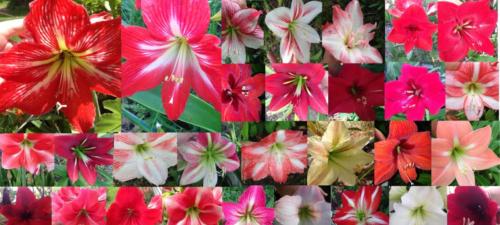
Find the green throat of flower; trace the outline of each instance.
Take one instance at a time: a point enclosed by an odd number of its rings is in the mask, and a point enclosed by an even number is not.
[[[313,219],[314,215],[314,213],[312,209],[308,206],[301,206],[298,211],[298,215],[300,220],[303,221],[307,221]]]
[[[458,144],[454,144],[454,145],[451,151],[451,159],[455,162],[459,161],[459,160],[465,153],[465,149],[461,146]]]
[[[22,148],[29,148],[33,147],[34,143],[27,139],[24,139],[20,144]]]
[[[71,149],[77,158],[82,160],[85,162],[89,159],[86,152],[94,150],[97,147],[90,147],[86,146],[86,143],[87,139],[85,139],[82,143],[78,145],[71,148]]]
[[[310,95],[312,94],[307,86],[308,77],[304,75],[296,74],[298,75],[292,75],[293,77],[292,79],[287,81],[282,84],[287,85],[293,85],[296,87],[294,95],[296,96],[300,96],[301,95],[303,90],[304,90]]]
[[[270,150],[272,152],[280,152],[284,149],[285,145],[283,143],[279,142],[275,142],[275,143],[271,145]]]
[[[244,223],[242,224],[254,224],[258,222],[256,218],[253,214],[253,208],[247,206],[247,207],[244,214],[241,216],[240,221]]]
[[[367,219],[367,215],[365,211],[361,210],[357,210],[355,214],[355,216],[358,222],[363,222]]]
[[[466,82],[463,87],[463,91],[468,95],[480,95],[484,93],[484,89],[482,84],[475,82]]]
[[[196,218],[199,216],[200,210],[196,207],[195,206],[188,208],[186,211],[186,215],[187,217]]]
[[[136,153],[141,154],[143,154],[149,151],[150,149],[150,147],[148,143],[144,143],[136,145],[134,149]]]
[[[201,162],[202,163],[206,165],[214,165],[224,159],[224,155],[222,150],[221,152],[221,147],[213,144],[214,143],[209,143],[205,149],[205,151],[201,154],[200,158]]]
[[[417,207],[412,209],[410,213],[411,217],[413,217],[415,221],[424,221],[424,219],[426,216],[426,212],[423,205]],[[423,223],[419,223],[417,224],[421,224]]]

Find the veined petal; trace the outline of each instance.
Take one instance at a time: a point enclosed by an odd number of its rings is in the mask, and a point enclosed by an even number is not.
[[[298,18],[297,22],[298,21],[299,21],[305,24],[309,24],[314,18],[322,12],[322,2],[318,1],[310,1],[303,5],[303,8],[302,17]]]
[[[65,96],[61,96],[61,103],[67,106],[61,109],[61,110],[68,119],[70,123],[74,129],[80,132],[86,132],[94,126],[95,113],[95,107],[93,103],[92,96],[89,89],[81,85],[80,84],[79,94],[67,95],[72,91],[68,90]],[[63,88],[62,92],[66,92]]]
[[[314,28],[307,24],[300,23],[296,23],[295,25],[296,31],[294,34],[297,38],[301,40],[305,40],[310,43],[318,43],[321,41],[318,33]]]
[[[276,35],[281,38],[285,37],[288,32],[289,32],[288,28],[288,24],[291,22],[290,13],[291,15],[290,9],[289,9],[285,7],[280,7],[275,9],[274,9],[266,14],[265,21],[266,24],[271,31]]]
[[[222,44],[222,55],[223,59],[230,58],[232,64],[244,64],[246,60],[246,51],[244,43],[239,38],[236,33],[233,32],[226,35],[225,34],[225,38]]]

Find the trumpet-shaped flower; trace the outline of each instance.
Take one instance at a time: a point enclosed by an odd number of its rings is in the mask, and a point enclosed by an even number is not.
[[[448,225],[492,225],[498,223],[498,214],[497,216],[498,204],[493,200],[487,194],[481,187],[473,186],[465,186],[461,187],[456,187],[453,193],[448,195]]]
[[[443,211],[444,205],[443,199],[438,190],[434,187],[424,187],[414,186],[409,189],[408,193],[404,194],[401,198],[401,202],[394,203],[394,212],[390,216],[390,225],[411,225],[434,224],[446,224],[446,213]]]
[[[465,121],[440,121],[437,123],[436,138],[432,140],[432,184],[447,186],[456,178],[459,185],[466,185],[471,186],[475,185],[474,171],[488,169],[500,165],[500,158],[488,147],[492,137],[492,131],[490,126],[484,127],[473,131],[471,124]]]
[[[303,173],[307,165],[307,141],[306,137],[301,131],[283,130],[279,130],[267,136],[258,142],[243,143],[241,150],[242,154],[242,176],[245,180],[250,178],[256,181],[260,180],[270,175],[276,183],[285,183],[289,174],[296,173]]]
[[[429,132],[418,132],[416,124],[411,121],[391,121],[389,125],[389,134],[386,140],[380,141],[375,143],[375,179],[374,181],[376,185],[380,184],[388,180],[398,171],[402,180],[406,183],[416,179],[417,175],[416,167],[423,170],[431,170],[431,138]]]
[[[293,195],[287,195],[279,199],[276,203],[275,211],[277,223],[284,225],[302,225],[315,224],[322,225],[331,224],[331,204],[325,201],[322,190],[317,186],[300,186]]]
[[[326,114],[328,113],[328,107],[326,99],[321,89],[321,83],[324,77],[327,73],[321,64],[272,64],[275,74],[267,75],[265,79],[266,84],[265,87],[266,91],[273,96],[269,105],[269,110],[276,111],[284,107],[290,103],[293,107],[295,112],[301,121],[305,121],[308,117],[308,108],[309,106],[319,113]]]
[[[122,182],[138,178],[144,177],[151,183],[155,185],[161,185],[166,182],[168,175],[168,168],[177,164],[177,141],[176,134],[172,133],[161,134],[161,133],[148,134],[144,133],[137,134],[127,133],[123,133],[115,135],[115,148],[113,152],[114,157],[113,166],[113,177]]]
[[[292,0],[291,7],[292,8],[280,7],[268,12],[265,18],[265,23],[273,33],[281,39],[280,44],[280,54],[283,63],[289,63],[294,62],[307,63],[310,59],[310,47],[311,43],[320,43],[320,37],[316,30],[308,24],[322,11],[322,3],[319,1],[310,1],[304,4],[302,0]]]
[[[63,224],[86,225],[105,225],[106,200],[106,189],[104,188],[94,189],[86,188],[64,187],[52,195],[53,203],[53,224]]]
[[[333,218],[334,223],[338,225],[349,225],[353,224],[362,225],[389,225],[389,216],[377,210],[381,202],[382,190],[380,186],[362,186],[359,190],[355,191],[350,190],[342,192],[341,199],[342,197],[342,207],[337,210]]]
[[[166,211],[168,216],[168,220],[167,225],[201,225],[199,224],[216,225],[221,220],[223,216],[221,204],[221,198],[216,198],[211,188],[192,187],[188,187],[181,192],[169,197],[165,200]],[[222,188],[213,188],[213,190],[220,189]]]
[[[240,122],[247,121],[259,121],[260,119],[261,105],[259,97],[264,93],[264,74],[258,74],[252,77],[251,65],[247,64],[241,64],[237,65],[233,64],[222,64],[223,72],[222,83],[222,121],[236,121]]]
[[[468,120],[479,120],[484,112],[484,108],[487,107],[495,110],[499,110],[499,93],[498,89],[499,84],[498,77],[499,75],[497,66],[489,63],[471,62],[467,62],[465,63],[461,63],[457,70],[446,71],[446,108],[453,110],[464,110],[466,116]]]
[[[220,42],[219,38],[214,35],[206,34],[210,20],[210,8],[207,0],[141,0],[142,17],[147,28],[135,26],[128,26],[122,27],[122,50],[123,56],[127,61],[122,65],[123,91],[123,96],[129,96],[137,92],[147,90],[155,87],[162,83],[161,94],[165,111],[169,119],[176,120],[183,112],[192,86],[199,96],[213,105],[216,109],[220,109],[220,81],[219,77],[221,58],[221,52],[218,46]]]
[[[54,145],[52,136],[45,134],[0,134],[0,150],[2,154],[2,168],[7,169],[16,169],[21,168],[25,169],[32,174],[38,174],[41,165],[45,165],[48,171],[54,170]]]
[[[113,138],[98,138],[96,134],[78,134],[76,135],[59,135],[54,138],[55,150],[56,153],[67,160],[66,165],[68,176],[72,183],[77,181],[80,173],[90,186],[96,182],[97,172],[96,167],[101,166],[112,165],[113,161],[113,157],[110,153],[113,147]]]
[[[233,64],[243,64],[246,60],[246,47],[257,49],[261,47],[264,43],[264,33],[262,29],[258,24],[259,17],[262,13],[261,11],[251,8],[243,8],[234,0],[223,0],[222,7],[222,55],[223,59],[229,58]]]
[[[395,0],[395,8],[392,8],[388,10],[389,14],[390,14],[395,17],[401,17],[406,10],[407,9],[411,6],[413,5],[422,6],[423,4],[423,0]]]
[[[219,133],[198,133],[195,140],[191,140],[184,144],[179,146],[178,152],[187,163],[180,180],[181,185],[193,184],[203,179],[203,186],[215,186],[217,183],[217,167],[222,170],[223,173],[234,171],[239,168],[239,159],[236,150],[236,145],[225,138]]]
[[[10,108],[18,108],[27,113],[39,115],[49,112],[58,102],[64,106],[61,110],[68,119],[74,129],[80,132],[87,132],[93,125],[95,114],[95,107],[92,100],[92,91],[95,91],[115,96],[120,96],[120,53],[119,18],[92,23],[84,7],[69,0],[35,0],[30,5],[30,11],[24,20],[24,24],[31,37],[18,44],[0,56],[0,77],[5,80],[0,85],[0,111]]]
[[[19,187],[17,190],[15,203],[11,203],[0,206],[0,212],[6,220],[5,225],[51,225],[51,198],[48,196],[37,199],[34,193],[29,189],[25,187]]]
[[[226,221],[225,225],[272,225],[274,220],[274,208],[266,208],[266,194],[262,186],[249,186],[243,193],[240,197],[237,203],[230,202],[226,202],[222,203],[222,207],[224,215]]]
[[[372,47],[369,42],[374,38],[374,32],[372,32],[378,25],[369,23],[364,24],[363,19],[363,14],[358,0],[352,0],[346,7],[344,12],[338,4],[333,7],[333,24],[327,24],[323,29],[323,47],[332,55],[337,59],[344,63],[382,63],[383,61],[382,57],[376,48]]]
[[[156,195],[151,199],[149,204],[146,205],[142,191],[136,187],[120,187],[117,193],[114,201],[110,206],[106,214],[107,218],[106,225],[156,225],[161,223],[162,219],[162,200],[160,195]]]
[[[496,29],[497,20],[498,16],[496,11],[490,7],[490,1],[468,1],[459,5],[449,2],[440,2],[438,4],[438,16],[439,20],[438,25],[438,49],[441,60],[451,62],[462,60],[470,50],[491,55],[495,54],[495,47],[490,39],[493,33]]]
[[[343,122],[339,121],[329,123],[321,139],[317,137],[309,137],[308,141],[309,149],[309,153],[311,157],[310,167],[307,176],[307,181],[308,185],[330,185],[337,181],[342,182],[347,185],[353,185],[357,182],[355,172],[356,168],[363,166],[373,161],[373,156],[363,151],[363,147],[368,143],[370,137],[354,137],[350,135],[349,131]]]
[[[403,64],[401,71],[401,75],[398,80],[390,81],[385,84],[385,118],[388,119],[394,115],[400,113],[405,113],[408,120],[422,120],[426,109],[429,110],[430,114],[436,114],[445,105],[445,89],[440,80],[439,73],[435,72],[429,72],[426,67],[413,66],[408,64]]]
[[[393,24],[393,28],[390,32],[387,38],[390,41],[395,43],[404,44],[405,53],[407,54],[416,47],[425,51],[431,51],[433,43],[432,36],[437,29],[437,25],[436,25],[429,21],[425,11],[421,5],[416,5],[414,4],[404,11],[400,18],[394,18],[392,22]]]
[[[376,106],[382,106],[384,101],[384,73],[374,73],[367,69],[366,69],[359,65],[351,64],[344,64],[338,75],[330,78],[329,81],[329,113],[331,114],[340,112],[343,113],[356,113],[362,121],[366,121],[375,120],[375,112],[373,108]]]

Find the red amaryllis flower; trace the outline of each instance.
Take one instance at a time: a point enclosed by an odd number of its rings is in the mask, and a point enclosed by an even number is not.
[[[260,121],[261,104],[259,98],[264,92],[264,74],[258,74],[252,77],[251,65],[247,64],[224,64],[222,67],[224,72],[222,79],[222,91],[221,95],[222,99],[222,121],[233,121],[237,122],[248,121]]]
[[[375,143],[375,184],[377,185],[388,180],[399,170],[400,177],[406,184],[417,178],[416,168],[424,170],[431,170],[431,139],[428,131],[422,132],[418,132],[416,124],[410,121],[391,121],[389,127],[389,134],[386,140],[380,141]]]
[[[329,78],[329,113],[355,113],[359,116],[361,120],[375,120],[375,113],[372,107],[384,105],[384,73],[374,73],[358,64],[344,64],[338,75]]]
[[[389,225],[389,216],[377,210],[380,204],[382,195],[382,190],[380,186],[362,186],[359,190],[355,191],[349,190],[342,192],[341,199],[342,197],[342,207],[337,210],[333,218],[333,222],[338,225],[350,225],[354,224],[371,225]]]
[[[119,30],[120,18],[95,22],[91,21],[84,7],[69,0],[36,0],[31,3],[30,12],[24,20],[24,25],[31,36],[0,56],[0,77],[5,80],[0,86],[0,111],[10,108],[18,108],[27,113],[39,115],[49,112],[58,102],[64,106],[61,110],[68,119],[76,131],[87,132],[93,125],[95,114],[95,107],[92,100],[92,91],[95,91],[115,96],[120,96],[120,41]]]
[[[444,61],[455,61],[462,60],[467,54],[469,50],[486,53],[492,56],[495,52],[495,47],[489,37],[495,32],[498,15],[496,11],[490,8],[490,1],[469,1],[459,5],[449,2],[440,2],[438,4],[438,16],[439,20],[438,25],[438,48],[440,58]]]
[[[488,197],[487,193],[479,187],[475,186],[460,186],[455,188],[454,193],[448,195],[448,225],[462,225],[464,224],[469,225],[492,225],[496,224],[497,210],[498,204]]]
[[[67,160],[66,165],[69,179],[73,182],[77,181],[79,177],[79,171],[90,186],[91,185],[95,184],[97,175],[96,166],[105,165],[112,165],[113,161],[113,156],[109,153],[113,147],[113,138],[98,138],[96,134],[79,134],[77,135],[64,135],[56,136],[54,142],[56,147],[55,148],[56,153]]]
[[[269,135],[258,142],[244,143],[241,149],[242,155],[242,178],[247,179],[260,180],[270,175],[276,183],[285,183],[289,174],[296,173],[303,173],[305,168],[307,165],[307,138],[301,131],[283,130],[279,130]]]
[[[418,5],[412,5],[404,11],[400,18],[394,18],[392,22],[394,27],[390,32],[387,38],[390,41],[395,43],[404,44],[405,52],[407,54],[415,47],[419,48],[426,51],[431,51],[433,42],[432,37],[433,33],[437,30],[437,26],[431,22],[429,20],[422,6]]]
[[[322,65],[320,64],[272,64],[275,74],[267,75],[265,79],[266,85],[265,89],[272,95],[272,97],[269,108],[272,112],[280,109],[289,104],[292,104],[295,112],[300,120],[306,121],[308,117],[308,107],[310,106],[316,111],[323,114],[328,114],[328,108],[326,99],[320,86],[323,79],[327,74]]]
[[[212,191],[212,188],[188,187],[183,191],[167,198],[164,203],[165,203],[166,210],[168,217],[168,225],[199,225],[203,224],[212,225],[216,225],[223,218],[221,198],[217,198]]]
[[[51,198],[47,196],[48,197],[42,197],[37,200],[35,194],[29,189],[25,187],[18,187],[16,195],[16,200],[14,204],[10,203],[10,204],[3,205],[0,209],[0,213],[5,217],[7,221],[5,225],[51,225]]]
[[[123,64],[123,84],[122,88],[124,96],[129,96],[137,92],[150,89],[162,83],[162,94],[163,106],[169,119],[176,120],[183,113],[192,86],[200,97],[214,105],[215,109],[220,109],[220,85],[219,66],[221,62],[221,51],[218,46],[220,42],[219,38],[214,35],[206,34],[210,20],[210,8],[207,0],[141,0],[142,17],[147,28],[135,26],[128,26],[122,27],[123,44],[122,49],[123,57],[128,60]]]
[[[411,6],[414,5],[422,6],[423,2],[423,0],[395,0],[395,8],[392,8],[388,10],[389,14],[390,14],[395,17],[401,17],[406,10],[407,9]]]
[[[413,66],[408,64],[403,64],[401,71],[401,75],[398,80],[390,81],[385,84],[385,118],[388,119],[392,116],[398,113],[405,113],[408,120],[421,120],[424,118],[425,110],[428,109],[431,114],[437,114],[444,105],[445,103],[445,93],[444,86],[441,82],[439,73],[435,72],[429,72],[426,67]]]
[[[155,225],[161,223],[162,219],[162,205],[161,196],[157,195],[153,197],[148,205],[146,205],[142,191],[136,187],[120,187],[117,193],[115,200],[109,208],[106,214],[107,218],[106,223],[108,225]]]
[[[0,134],[0,150],[2,153],[2,168],[7,169],[12,169],[23,168],[33,174],[37,174],[42,164],[46,166],[48,171],[54,170],[54,145],[52,136],[45,134]]]
[[[106,199],[106,188],[91,189],[89,188],[65,187],[53,194],[53,224],[60,224],[67,225],[65,224],[82,225],[105,225]]]

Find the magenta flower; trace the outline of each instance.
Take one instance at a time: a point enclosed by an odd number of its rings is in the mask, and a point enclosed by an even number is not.
[[[62,135],[54,137],[55,149],[56,153],[67,160],[66,164],[68,176],[72,183],[77,181],[79,177],[80,172],[89,185],[95,184],[97,175],[96,167],[103,165],[112,165],[113,161],[113,156],[109,153],[113,147],[113,138],[98,138],[96,134],[78,134],[76,135]]]
[[[229,202],[223,202],[222,207],[226,222],[225,225],[272,225],[274,218],[274,208],[266,208],[266,197],[263,186],[249,186],[243,193],[240,197],[237,203]]]
[[[89,188],[65,187],[52,194],[53,224],[58,225],[62,224],[64,225],[68,224],[79,225],[105,225],[106,203],[106,188],[91,189]]]
[[[408,64],[403,64],[401,71],[401,75],[398,80],[390,81],[385,84],[385,118],[389,119],[394,115],[400,113],[405,114],[408,120],[422,120],[426,109],[429,110],[430,114],[436,114],[445,105],[445,93],[444,86],[441,82],[438,72],[429,72],[426,67],[413,66]]]

